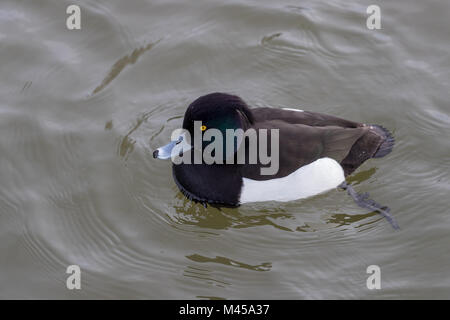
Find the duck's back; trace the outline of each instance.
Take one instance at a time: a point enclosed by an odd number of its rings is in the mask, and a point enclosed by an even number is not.
[[[312,126],[336,126],[344,128],[355,128],[364,126],[364,124],[321,113],[288,108],[279,109],[273,108],[262,108],[251,109],[255,122],[259,122],[275,120],[280,120],[287,123],[296,124],[302,124]]]
[[[277,175],[272,177],[260,175],[260,165],[250,165],[243,167],[243,176],[255,180],[264,180],[285,177],[302,167],[322,158],[330,158],[336,160],[343,168],[345,175],[349,175],[366,160],[375,157],[381,157],[389,153],[392,149],[394,141],[391,134],[385,129],[379,126],[360,123],[325,114],[307,111],[298,111],[291,109],[258,108],[251,109],[254,119],[253,129],[279,129],[279,169]]]

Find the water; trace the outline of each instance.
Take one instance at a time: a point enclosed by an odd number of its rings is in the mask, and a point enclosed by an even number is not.
[[[43,0],[31,1],[1,0],[0,9],[0,298],[159,298],[225,298],[303,299],[308,298],[381,299],[450,298],[450,213],[449,206],[450,151],[449,128],[450,44],[448,40],[450,3],[446,0],[415,2],[401,0],[377,2],[381,9],[382,30],[366,29],[366,9],[373,1],[237,1],[97,1],[91,0],[77,1],[81,8],[81,30],[66,30],[66,8],[72,1]],[[397,142],[393,153],[382,159],[369,160],[349,179],[359,192],[368,191],[378,202],[389,205],[402,230],[396,232],[379,214],[361,209],[342,191],[334,191],[306,200],[283,203],[262,203],[221,210],[194,204],[184,198],[172,181],[170,163],[151,158],[153,149],[168,142],[173,129],[180,127],[186,106],[198,96],[216,91],[238,94],[252,106],[291,107],[327,113],[357,121],[380,124],[392,130]],[[66,289],[66,267],[75,264],[81,267],[81,290]],[[381,290],[367,290],[367,266],[378,265],[381,269]]]

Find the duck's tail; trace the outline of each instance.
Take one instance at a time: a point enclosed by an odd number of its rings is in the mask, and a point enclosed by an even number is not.
[[[384,137],[384,140],[379,147],[373,156],[373,158],[380,158],[385,156],[391,152],[393,148],[395,141],[395,140],[391,133],[385,128],[381,126],[377,125],[371,125],[373,131],[380,136]]]
[[[355,191],[352,186],[348,184],[344,181],[343,183],[338,186],[339,187],[347,191],[347,192],[360,207],[379,212],[383,216],[388,220],[394,229],[398,230],[400,228],[396,221],[390,214],[390,209],[386,206],[382,206],[373,200],[369,199],[369,194],[367,193],[360,194]]]

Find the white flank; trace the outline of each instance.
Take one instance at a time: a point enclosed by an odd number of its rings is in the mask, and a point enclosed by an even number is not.
[[[345,180],[343,169],[338,162],[330,158],[321,158],[312,163],[302,167],[285,177],[261,181],[243,178],[243,185],[241,193],[240,203],[267,201],[281,201],[283,202],[310,197],[314,195],[319,194],[337,187],[341,183]]]
[[[300,112],[304,112],[304,110],[289,108],[281,108],[284,110],[293,111]]]

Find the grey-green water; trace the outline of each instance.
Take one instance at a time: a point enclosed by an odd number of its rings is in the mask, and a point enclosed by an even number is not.
[[[73,1],[81,7],[81,30],[66,30],[66,8],[72,1],[44,0],[0,0],[0,298],[176,298],[256,298],[293,299],[316,298],[374,299],[450,298],[450,138],[450,78],[450,1],[375,1],[381,8],[381,31],[366,28],[368,0],[284,1],[189,1],[95,0]],[[289,107],[328,113],[353,120],[384,125],[395,133],[396,147],[388,157],[367,161],[350,179],[358,191],[368,191],[375,200],[390,207],[402,230],[396,231],[377,214],[360,208],[342,191],[333,191],[310,199],[285,203],[261,203],[233,209],[206,209],[183,198],[172,180],[170,163],[152,159],[151,150],[169,141],[172,130],[180,127],[185,108],[196,97],[216,90],[238,94],[252,106]],[[81,290],[66,289],[66,267],[75,264],[81,267]],[[368,290],[366,267],[375,264],[381,268],[381,290]]]

